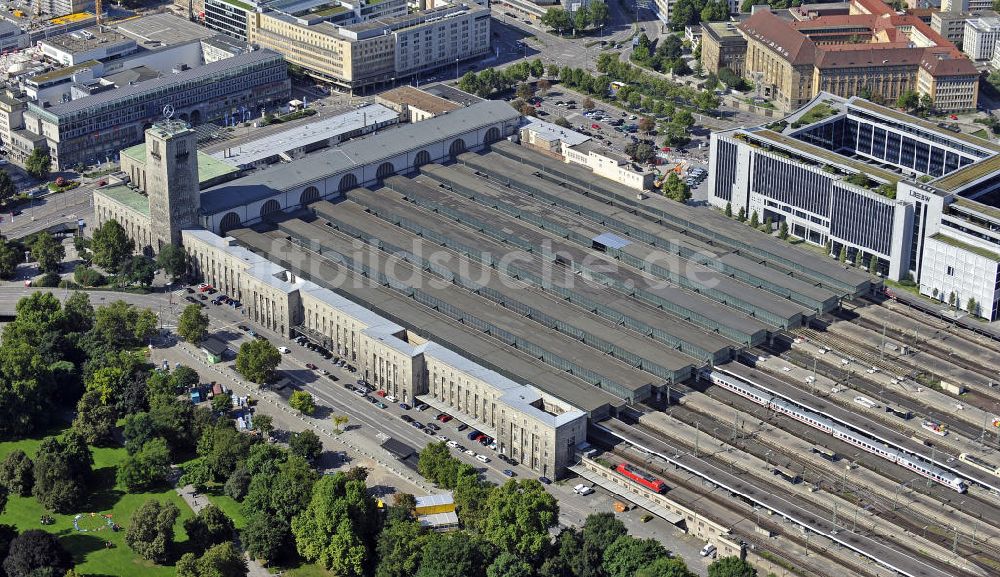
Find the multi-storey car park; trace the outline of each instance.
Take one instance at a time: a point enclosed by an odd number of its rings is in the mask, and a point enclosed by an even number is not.
[[[812,244],[829,246],[832,255],[839,255],[842,246],[851,262],[876,269],[891,280],[914,279],[924,295],[954,304],[988,320],[997,320],[1000,301],[1000,211],[993,206],[1000,183],[1000,148],[989,141],[943,129],[933,123],[857,98],[843,99],[824,93],[794,114],[764,126],[713,133],[711,140],[709,203],[773,220],[774,224],[787,223],[790,234]]]

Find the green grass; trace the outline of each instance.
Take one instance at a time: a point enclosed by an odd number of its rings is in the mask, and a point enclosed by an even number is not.
[[[273,574],[281,573],[285,577],[336,577],[335,574],[325,569],[317,563],[305,563],[298,565],[269,567],[268,570]]]
[[[984,129],[980,129],[971,133],[972,136],[974,136],[987,140],[989,140],[989,136],[988,132]]]
[[[112,532],[110,528],[92,533],[77,532],[73,526],[73,514],[51,514],[55,521],[53,525],[44,526],[39,523],[40,516],[49,513],[32,497],[11,496],[0,521],[14,525],[20,531],[31,529],[42,529],[59,536],[61,543],[73,554],[77,572],[85,574],[128,577],[139,575],[155,577],[176,575],[174,567],[156,565],[137,556],[124,543],[125,531]],[[78,513],[110,514],[115,522],[126,529],[134,511],[149,498],[173,502],[182,512],[175,525],[175,538],[177,557],[187,550],[187,537],[182,525],[183,521],[193,516],[193,512],[172,487],[146,493],[126,493],[115,486],[116,465],[127,455],[123,448],[91,448],[94,459],[94,478],[88,502]],[[0,443],[0,459],[4,459],[13,449],[21,449],[33,458],[44,435],[14,442]],[[105,548],[105,541],[113,542],[114,548]]]
[[[222,484],[214,484],[209,486],[207,496],[210,502],[218,507],[232,520],[237,529],[242,530],[246,525],[246,519],[242,513],[241,504],[232,498],[224,494]]]

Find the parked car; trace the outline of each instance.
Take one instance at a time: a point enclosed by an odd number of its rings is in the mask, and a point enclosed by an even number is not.
[[[491,461],[490,460],[487,456],[479,454],[476,454],[475,457],[478,460],[483,463],[488,463]]]
[[[399,406],[401,409],[406,410],[410,410],[412,407],[408,404],[404,403],[400,403]]]
[[[506,470],[503,470],[503,474],[508,477],[513,477],[516,475],[515,474],[512,470],[508,469],[504,469]]]
[[[458,425],[457,430],[459,431],[463,431],[467,429],[468,427],[468,425],[464,423],[462,423]]]
[[[284,346],[279,346],[281,347],[278,347],[279,352],[285,354],[290,353],[290,349],[289,348]]]
[[[305,365],[307,369],[314,370],[318,369],[317,368],[317,366],[311,363],[308,363]]]
[[[424,411],[430,408],[427,404],[422,403],[416,406],[416,410],[420,411]]]
[[[552,482],[550,478],[543,476],[537,477],[539,482],[545,485],[549,485],[553,483]]]
[[[404,414],[399,417],[405,422],[413,422],[414,420],[413,418],[406,414]]]

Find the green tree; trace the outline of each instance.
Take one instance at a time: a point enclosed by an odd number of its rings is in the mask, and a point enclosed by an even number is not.
[[[334,414],[331,418],[335,429],[338,433],[342,431],[342,427],[349,422],[349,416],[345,414]]]
[[[0,170],[0,202],[6,203],[9,200],[14,197],[16,193],[16,189],[13,182],[6,170]]]
[[[422,551],[425,545],[430,538],[428,532],[421,527],[419,523],[411,519],[404,514],[397,514],[390,510],[389,519],[378,536],[375,552],[375,557],[378,561],[375,569],[375,577],[411,577],[416,573],[419,567]]]
[[[72,556],[62,545],[54,534],[41,530],[33,529],[25,531],[11,540],[6,557],[0,569],[0,573],[4,573],[9,577],[47,577],[63,576],[69,571],[73,564]]]
[[[323,449],[322,443],[318,435],[313,431],[306,429],[293,435],[289,442],[289,449],[292,454],[297,455],[312,463],[316,461],[322,453]]]
[[[879,261],[878,257],[871,255],[869,259],[869,266],[868,270],[870,274],[875,275],[877,274]],[[935,288],[935,293],[937,290]]]
[[[197,452],[204,460],[214,480],[223,481],[233,472],[249,451],[251,446],[259,442],[259,438],[241,433],[235,429],[233,422],[229,420],[219,420],[211,427],[202,432],[197,445]]]
[[[579,8],[573,14],[573,26],[576,32],[579,33],[587,29],[591,21],[590,18],[590,14],[588,10],[584,8]]]
[[[48,150],[36,148],[30,154],[25,161],[25,169],[30,175],[38,179],[46,179],[49,174],[51,166],[51,160]]]
[[[532,479],[520,481],[511,480],[491,492],[486,501],[484,510],[485,515],[479,528],[484,538],[504,551],[529,559],[539,559],[549,542],[548,532],[558,521],[558,505],[555,499],[538,481]]]
[[[559,70],[558,66],[554,64],[550,64],[547,68],[546,73],[547,71],[547,75],[551,78],[557,78],[559,75]]]
[[[532,566],[516,555],[506,552],[501,552],[486,569],[486,577],[533,577],[534,573]]]
[[[39,268],[43,273],[58,272],[60,264],[65,255],[65,247],[50,234],[47,232],[43,232],[36,237],[30,248],[32,256],[38,263]]]
[[[310,393],[303,391],[294,391],[289,398],[289,405],[301,414],[310,415],[315,411],[316,406],[313,398]]]
[[[592,0],[589,4],[587,8],[589,12],[589,20],[595,26],[599,27],[605,25],[609,18],[609,10],[606,4],[603,0]]]
[[[715,561],[708,566],[708,577],[757,577],[757,570],[747,562],[735,556],[730,556],[721,558]]]
[[[966,304],[966,309],[969,313],[974,315],[978,314],[978,304],[974,297],[969,297]]]
[[[157,316],[151,311],[125,302],[120,299],[107,305],[98,308],[95,312],[93,334],[112,349],[116,350],[129,349],[139,346],[155,333],[157,328]]]
[[[170,452],[165,440],[161,438],[153,438],[142,445],[140,449],[129,455],[118,464],[117,477],[118,483],[130,492],[138,492],[155,487],[165,482],[170,471]]]
[[[80,433],[87,443],[92,445],[107,446],[114,440],[114,435],[117,418],[114,407],[102,400],[102,392],[97,389],[92,389],[85,392],[77,404],[77,413],[72,424],[73,429]]]
[[[30,496],[34,482],[33,469],[34,463],[22,449],[13,449],[0,465],[0,487],[4,487],[12,494],[24,497]],[[0,548],[0,557],[3,552]]]
[[[194,304],[186,306],[178,320],[177,331],[178,335],[186,341],[193,344],[201,343],[208,335],[209,318],[202,310],[202,306]]]
[[[61,513],[67,513],[77,510],[83,503],[87,495],[87,486],[92,470],[93,458],[82,436],[71,429],[60,438],[50,437],[43,440],[37,451],[33,470],[34,482],[33,492],[39,503],[50,510]]]
[[[639,569],[650,564],[658,559],[668,557],[668,552],[656,539],[638,539],[625,535],[618,538],[604,550],[603,567],[608,577],[634,577]]]
[[[700,13],[700,17],[701,21],[709,22],[720,21],[725,21],[729,19],[729,3],[725,0],[709,0],[702,9]]]
[[[758,215],[756,210],[752,211],[750,218],[749,226],[753,228],[758,228],[760,224]]]
[[[516,91],[516,96],[523,100],[527,100],[533,97],[535,92],[534,88],[530,84],[526,82],[522,82],[518,84]]]
[[[299,554],[309,561],[317,561],[325,568],[342,577],[356,577],[363,575],[370,558],[370,550],[377,527],[378,514],[373,497],[369,494],[363,480],[349,480],[342,472],[332,476],[325,476],[315,483],[311,501],[304,511],[292,520],[292,529]]]
[[[235,527],[233,521],[216,505],[210,504],[199,511],[196,516],[186,520],[183,525],[190,542],[200,550],[206,550],[215,545],[232,540],[235,533]]]
[[[920,103],[919,95],[915,91],[909,90],[905,90],[898,98],[896,104],[897,108],[908,111],[914,111],[919,107]]]
[[[149,441],[154,438],[157,432],[155,422],[149,413],[145,412],[138,412],[126,416],[124,421],[123,434],[125,441],[125,445],[128,453],[133,454],[137,452]]]
[[[9,279],[13,277],[17,266],[23,259],[23,253],[20,253],[13,244],[4,239],[0,238],[0,278]]]
[[[239,502],[243,500],[247,493],[252,476],[246,468],[242,465],[238,465],[236,469],[230,474],[226,481],[223,489],[224,494]]]
[[[730,69],[725,67],[719,69],[718,76],[718,80],[723,83],[727,87],[736,90],[743,90],[745,87],[745,83],[743,79]]]
[[[123,227],[114,219],[110,219],[94,231],[92,239],[93,263],[112,273],[118,272],[125,264],[134,249],[134,244],[127,236]]]
[[[740,208],[737,215],[737,220],[741,222],[745,222],[746,218],[746,211],[744,207],[740,207]]]
[[[180,513],[176,505],[170,502],[161,503],[154,499],[149,499],[136,509],[128,523],[128,528],[125,535],[125,542],[135,553],[148,560],[161,564],[167,562],[173,544],[174,534],[174,525]]]
[[[582,562],[588,567],[601,567],[606,549],[619,538],[628,534],[623,523],[610,512],[590,514],[585,520],[582,532],[582,540],[581,544],[583,556]]]
[[[561,8],[549,8],[541,19],[541,23],[549,28],[558,30],[561,33],[572,28],[571,18],[570,13]]]
[[[778,235],[780,239],[785,240],[789,237],[789,231],[788,226],[786,221],[782,220],[782,221],[779,227],[779,231]]]
[[[661,557],[649,564],[641,568],[635,573],[635,577],[695,577],[696,574],[688,569],[683,559],[676,557],[671,558]]]
[[[571,124],[564,116],[560,116],[555,119],[554,124],[561,127],[566,128],[571,128]]]
[[[683,203],[691,196],[689,187],[676,173],[671,172],[663,183],[662,190],[664,195],[674,201]]]
[[[461,533],[450,533],[448,534],[434,534],[425,546],[421,557],[420,566],[414,577],[479,577],[484,575],[484,555],[482,549],[477,541],[469,535]]]
[[[214,395],[211,402],[212,411],[217,414],[223,415],[228,413],[232,406],[232,397],[231,393],[227,392]]]
[[[846,263],[847,257],[847,250],[846,245],[841,244],[840,250],[838,254],[838,258],[839,262],[844,263]]]
[[[144,255],[137,254],[126,260],[122,270],[122,275],[129,283],[136,284],[147,287],[150,287],[155,277],[156,267],[154,261],[150,258]]]
[[[253,419],[253,423],[254,429],[259,431],[264,438],[268,438],[275,429],[272,418],[270,415],[256,414]]]
[[[185,274],[187,266],[187,258],[186,254],[182,248],[174,244],[170,244],[162,247],[157,257],[157,264],[159,268],[163,269],[166,274],[170,275],[172,281],[176,282],[176,280]]]
[[[724,213],[727,218],[731,218],[733,215],[731,202],[727,202],[725,206],[725,208]]]
[[[241,543],[248,554],[253,558],[268,562],[276,560],[287,546],[290,533],[289,523],[284,519],[277,517],[266,511],[256,512],[248,517],[245,528],[240,532]]]
[[[219,543],[210,548],[198,559],[193,553],[185,553],[177,563],[177,577],[243,577],[248,574],[248,567],[246,561],[241,553],[233,542]]]
[[[242,376],[255,383],[260,384],[266,383],[281,360],[281,353],[267,340],[255,339],[241,345],[236,358],[236,367]]]
[[[706,90],[696,93],[693,99],[693,103],[700,111],[705,112],[717,109],[720,104],[720,98],[710,91]]]

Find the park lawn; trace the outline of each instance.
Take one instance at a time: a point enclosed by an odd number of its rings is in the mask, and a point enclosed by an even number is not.
[[[209,501],[218,507],[231,519],[238,530],[242,530],[246,525],[246,519],[242,513],[241,504],[231,497],[223,493],[223,484],[210,484],[207,494]]]
[[[5,510],[0,517],[0,522],[16,526],[19,531],[42,529],[57,535],[65,547],[73,554],[77,572],[84,574],[130,577],[136,575],[155,577],[167,577],[176,575],[175,567],[156,565],[137,556],[124,543],[125,531],[113,532],[109,527],[96,532],[77,532],[73,525],[74,514],[51,514],[56,523],[47,526],[39,524],[40,517],[48,512],[32,497],[10,496]],[[183,529],[183,521],[193,516],[193,512],[173,488],[166,487],[158,491],[128,494],[115,486],[116,465],[127,455],[123,448],[91,448],[94,459],[94,481],[89,501],[79,512],[85,515],[81,520],[82,526],[102,526],[100,517],[90,517],[90,513],[111,514],[113,521],[127,529],[132,513],[148,498],[173,502],[182,512],[175,525],[175,538],[177,557],[188,550],[187,536]],[[33,458],[44,435],[34,438],[0,444],[0,461],[13,450],[19,448]],[[109,549],[104,545],[108,540],[115,546]]]
[[[317,563],[309,563],[303,562],[299,565],[289,566],[281,566],[269,567],[268,571],[273,574],[280,574],[284,577],[337,577],[333,573],[325,569]]]

